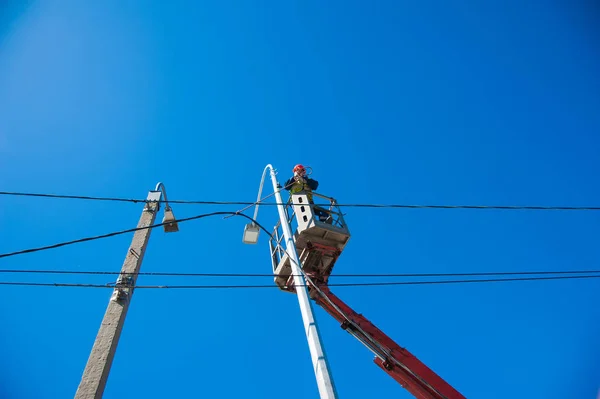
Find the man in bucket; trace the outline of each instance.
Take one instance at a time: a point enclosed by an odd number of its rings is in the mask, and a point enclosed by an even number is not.
[[[284,188],[290,192],[290,194],[295,194],[301,192],[305,192],[307,196],[309,203],[314,205],[312,191],[316,191],[319,185],[318,181],[307,176],[306,169],[303,165],[299,164],[293,168],[293,176],[285,182]],[[323,209],[317,206],[313,206],[314,212],[319,217],[319,221],[331,224],[332,220],[331,216]]]

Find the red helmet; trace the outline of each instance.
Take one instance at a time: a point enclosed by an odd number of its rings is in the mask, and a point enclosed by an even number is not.
[[[296,172],[305,171],[305,167],[301,164],[297,164],[293,169],[294,174]]]

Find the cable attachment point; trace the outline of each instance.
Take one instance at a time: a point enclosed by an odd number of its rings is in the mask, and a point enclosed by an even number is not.
[[[134,284],[133,275],[129,274],[120,274],[115,284],[115,288],[111,297],[111,301],[116,302],[120,302],[128,299],[129,296],[133,289]]]
[[[115,286],[117,288],[132,288],[134,283],[133,279],[133,275],[129,274],[120,274],[118,278],[117,279]]]
[[[151,212],[158,212],[160,208],[161,194],[163,193],[160,191],[151,191],[148,195],[144,209],[144,211]]]

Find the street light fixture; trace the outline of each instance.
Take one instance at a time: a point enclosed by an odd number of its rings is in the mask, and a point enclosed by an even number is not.
[[[250,222],[252,223],[249,223],[245,226],[242,241],[246,244],[255,244],[258,242],[259,232],[260,234],[260,229],[254,222]]]
[[[309,297],[307,284],[302,273],[301,263],[298,256],[296,246],[281,197],[280,190],[281,186],[277,182],[275,169],[269,164],[265,167],[261,180],[253,219],[256,221],[266,173],[269,168],[281,225],[286,243],[286,251],[290,261],[295,288],[303,321],[304,328],[309,348],[319,392],[322,399],[336,399],[337,395],[324,349],[321,343],[320,334]],[[246,225],[242,241],[248,244],[256,244],[258,240],[259,227],[253,222]]]
[[[165,208],[163,220],[162,220],[164,232],[168,233],[173,232],[179,232],[178,224],[171,208],[168,203],[168,200],[165,186],[161,181],[157,185],[155,190],[158,194],[158,199],[160,199],[160,191],[164,195]]]

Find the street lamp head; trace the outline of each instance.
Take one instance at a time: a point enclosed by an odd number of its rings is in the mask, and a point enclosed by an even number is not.
[[[162,222],[163,224],[164,232],[168,233],[171,232],[177,232],[179,231],[178,226],[178,224],[175,218],[172,210],[169,206],[165,208],[164,216]]]
[[[246,225],[244,229],[243,237],[242,241],[246,244],[256,244],[258,241],[259,234],[260,230],[258,226],[252,222]]]
[[[165,185],[161,182],[159,182],[156,187],[155,192],[162,192],[163,196],[164,196],[165,208],[163,220],[162,220],[164,232],[168,233],[171,232],[179,232],[177,221],[170,206],[169,205]]]

